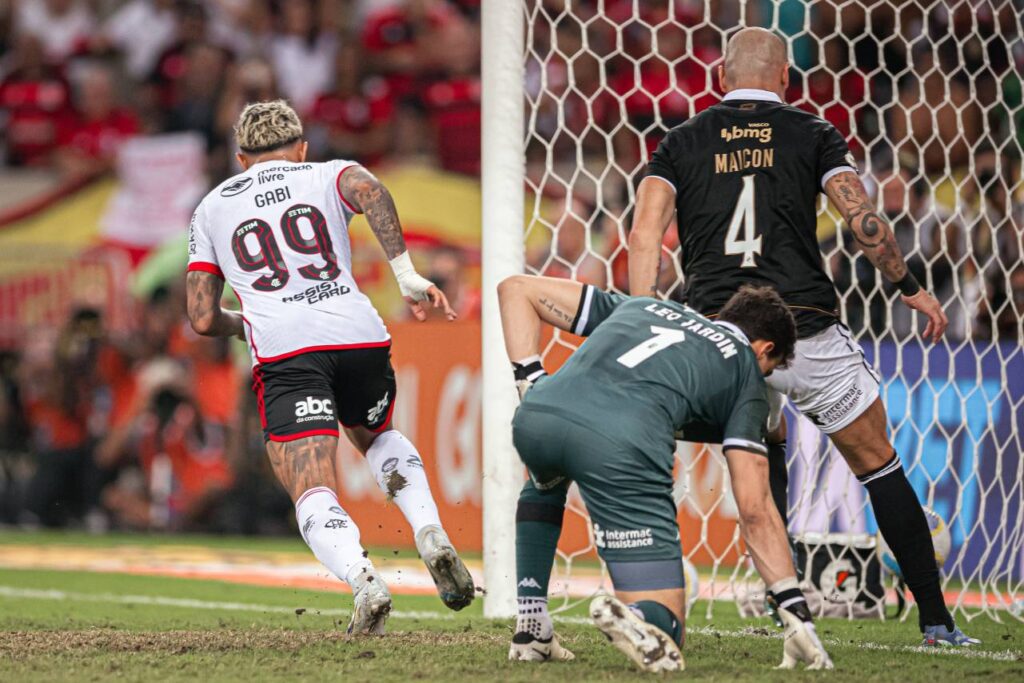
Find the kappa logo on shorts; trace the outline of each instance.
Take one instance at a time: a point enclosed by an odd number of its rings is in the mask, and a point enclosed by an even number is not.
[[[295,402],[295,412],[296,422],[325,421],[334,421],[333,407],[331,399],[318,399],[308,396],[303,400]]]
[[[370,425],[376,422],[381,418],[388,405],[389,397],[389,392],[386,392],[383,398],[378,401],[376,405],[367,411],[367,421]]]
[[[643,547],[649,547],[654,545],[653,531],[649,528],[621,530],[601,529],[598,523],[593,524],[595,544],[598,548],[617,549],[629,549]]]

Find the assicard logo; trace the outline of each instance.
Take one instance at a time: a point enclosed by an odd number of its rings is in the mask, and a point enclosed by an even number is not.
[[[243,177],[230,183],[221,189],[220,195],[224,197],[231,197],[240,194],[249,188],[253,183],[252,178],[247,177]]]
[[[748,123],[746,129],[735,125],[731,128],[722,128],[720,132],[721,138],[728,142],[735,140],[746,139],[755,139],[763,143],[769,143],[772,138],[772,130],[769,124],[765,123]]]

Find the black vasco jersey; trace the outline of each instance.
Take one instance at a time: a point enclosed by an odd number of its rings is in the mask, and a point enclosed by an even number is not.
[[[670,131],[661,142],[648,165],[648,173],[674,186],[686,302],[704,315],[714,315],[742,284],[772,285],[790,307],[797,321],[799,338],[810,336],[837,321],[835,288],[826,274],[816,236],[816,198],[828,177],[845,170],[853,171],[853,160],[845,140],[831,124],[816,116],[783,103],[766,91],[735,91],[723,102],[711,107]]]

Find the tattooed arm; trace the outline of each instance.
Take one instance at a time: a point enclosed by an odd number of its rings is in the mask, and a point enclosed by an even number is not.
[[[901,298],[907,305],[929,317],[923,336],[936,342],[942,336],[948,324],[948,320],[937,300],[922,288],[907,268],[904,257],[886,220],[879,215],[871,202],[859,177],[854,172],[841,172],[829,179],[825,185],[825,193],[850,228],[856,241],[865,255],[887,280],[897,285],[902,294]]]
[[[345,201],[354,208],[364,214],[376,238],[381,245],[394,272],[403,296],[409,304],[416,318],[422,321],[426,319],[426,312],[420,302],[428,299],[434,308],[442,308],[449,321],[457,317],[450,306],[444,293],[432,283],[417,274],[408,253],[396,207],[390,192],[377,178],[361,166],[354,166],[347,169],[341,174],[338,189]]]
[[[676,196],[672,186],[658,178],[645,178],[639,185],[633,222],[628,241],[628,266],[630,294],[636,296],[657,296],[657,283],[661,265],[663,237],[671,222],[675,209]]]
[[[361,166],[353,166],[342,173],[339,185],[339,190],[346,201],[353,207],[364,214],[373,232],[389,260],[396,258],[407,250],[394,201],[389,191],[377,178]]]
[[[542,323],[546,323],[563,330],[570,330],[580,304],[583,284],[572,280],[533,276],[517,275],[505,279],[498,285],[498,296],[506,349],[510,360],[514,363],[539,355]]]
[[[193,330],[201,335],[217,337],[222,336],[237,336],[244,339],[243,319],[239,313],[223,309],[220,305],[224,282],[221,278],[211,273],[200,271],[189,271],[186,276],[187,296],[187,314]]]
[[[869,260],[890,282],[898,283],[906,277],[908,273],[905,261],[889,225],[877,212],[868,197],[861,181],[854,172],[842,172],[826,181],[825,192],[850,228],[857,242]]]

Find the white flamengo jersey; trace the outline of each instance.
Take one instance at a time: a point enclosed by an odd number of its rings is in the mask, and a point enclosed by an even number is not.
[[[339,182],[344,172],[357,165],[353,162],[299,163],[276,160],[258,163],[214,188],[197,207],[190,226],[188,271],[204,271],[222,277],[233,288],[242,303],[246,334],[254,366],[285,359],[305,352],[389,346],[390,337],[381,317],[353,280],[348,223],[356,212],[340,194]]]

